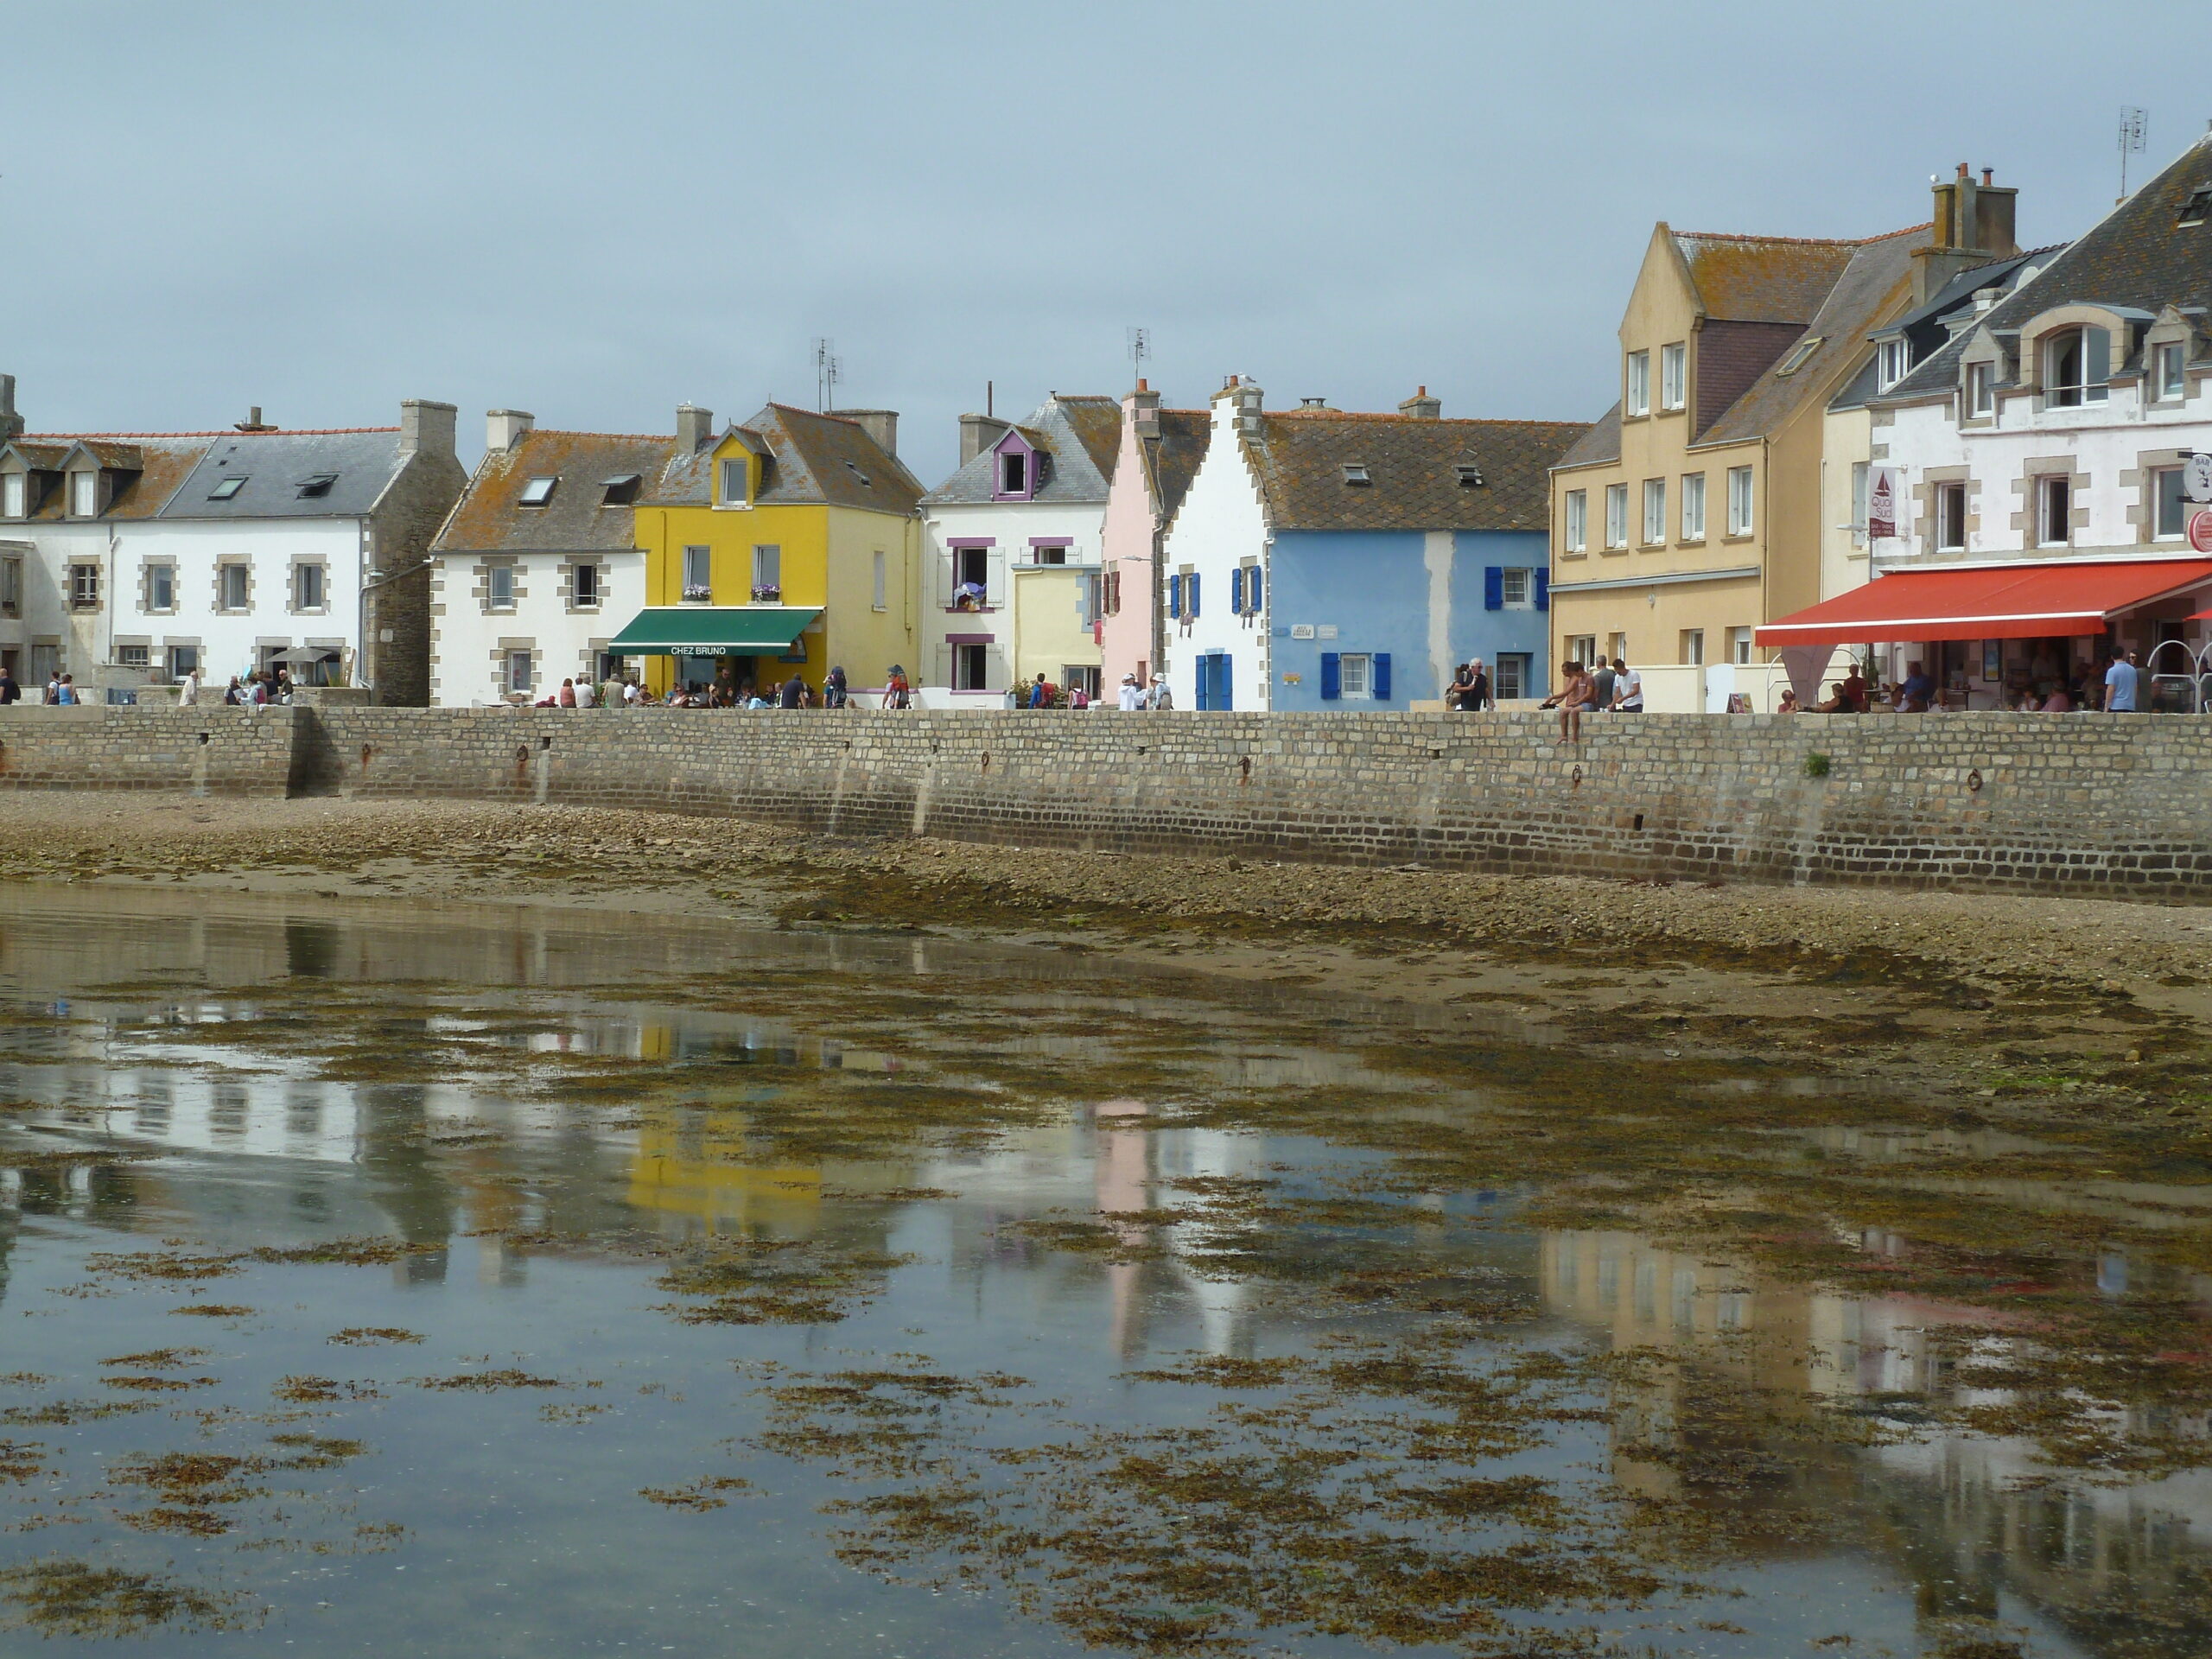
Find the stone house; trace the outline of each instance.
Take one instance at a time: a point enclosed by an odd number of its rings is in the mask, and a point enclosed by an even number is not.
[[[1210,443],[1212,421],[1209,410],[1163,408],[1160,394],[1142,378],[1122,401],[1118,439],[1102,528],[1103,549],[1097,637],[1100,645],[1102,695],[1113,698],[1125,674],[1146,683],[1166,660],[1165,594],[1160,577],[1161,549]]]

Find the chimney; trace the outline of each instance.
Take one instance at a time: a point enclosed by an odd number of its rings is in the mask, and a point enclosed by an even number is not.
[[[1929,245],[1915,250],[1915,302],[1924,304],[1953,277],[1973,266],[2019,253],[2015,238],[2017,188],[1993,186],[1993,168],[1985,168],[1978,183],[1967,164],[1961,162],[1953,178],[1933,184],[1932,226]]]
[[[1401,403],[1398,408],[1400,415],[1423,419],[1440,419],[1441,416],[1441,404],[1440,399],[1430,397],[1425,385],[1419,387],[1413,397]]]
[[[960,461],[963,466],[997,443],[1009,428],[1009,423],[990,415],[969,413],[960,416]]]
[[[534,429],[535,416],[528,412],[505,409],[487,410],[486,448],[488,452],[501,453],[512,450],[523,435]]]
[[[1257,442],[1263,434],[1263,390],[1248,377],[1239,377],[1235,393],[1238,410],[1237,422],[1240,435],[1247,440]]]
[[[677,414],[677,450],[679,457],[695,454],[711,439],[713,417],[711,410],[688,404],[679,405]]]
[[[897,454],[897,431],[899,415],[895,410],[848,408],[834,411],[838,416],[859,423],[885,454],[895,458]]]
[[[1158,438],[1160,431],[1158,413],[1161,402],[1161,394],[1150,388],[1147,380],[1141,378],[1127,401],[1133,414],[1135,433],[1140,439]]]
[[[402,401],[400,430],[400,453],[452,456],[455,451],[457,408],[453,404],[436,401],[411,399]]]
[[[1300,398],[1300,410],[1326,410],[1330,409],[1325,396],[1306,396]]]
[[[11,374],[0,374],[0,442],[5,442],[21,435],[25,427],[24,418],[16,411],[15,398],[16,377]]]
[[[264,423],[262,406],[251,406],[247,421],[234,423],[234,429],[246,433],[259,433],[277,430],[276,426]]]

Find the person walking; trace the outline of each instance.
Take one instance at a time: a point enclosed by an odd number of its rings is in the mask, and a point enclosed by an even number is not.
[[[599,706],[607,709],[616,709],[625,705],[626,683],[623,675],[611,668],[601,683],[599,690]]]
[[[2111,654],[2111,663],[2104,677],[2105,693],[2104,708],[2106,712],[2137,712],[2139,671],[2132,659],[2133,653],[2115,645]]]
[[[833,666],[825,682],[823,697],[823,706],[826,709],[842,709],[849,706],[849,690],[845,671],[840,666]]]
[[[1615,712],[1642,713],[1644,708],[1643,691],[1640,673],[1627,665],[1623,658],[1617,656],[1612,658],[1614,675]]]
[[[189,708],[196,705],[200,690],[200,677],[196,665],[188,671],[179,687],[179,707]]]
[[[60,702],[61,676],[57,667],[51,674],[42,696],[42,706],[54,706]]]
[[[3,666],[0,666],[0,706],[13,704],[20,701],[22,690],[10,671]]]
[[[1163,677],[1154,675],[1146,706],[1157,711],[1171,711],[1174,707],[1170,689]]]
[[[779,690],[777,706],[785,709],[796,709],[804,707],[806,686],[795,668],[792,674]]]
[[[1459,706],[1461,712],[1479,712],[1495,709],[1494,688],[1484,661],[1478,658],[1471,660],[1469,665],[1469,688],[1462,696]]]
[[[1034,682],[1028,690],[1026,699],[1026,707],[1033,710],[1050,707],[1050,697],[1046,674],[1040,671],[1036,675]]]
[[[59,677],[56,702],[62,706],[78,706],[80,701],[71,675],[64,673]]]
[[[1122,677],[1117,694],[1116,705],[1120,712],[1133,712],[1141,710],[1146,705],[1145,696],[1135,673],[1125,673]]]

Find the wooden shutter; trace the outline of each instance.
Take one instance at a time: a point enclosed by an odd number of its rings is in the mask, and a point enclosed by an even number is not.
[[[1388,653],[1374,653],[1370,659],[1370,697],[1376,701],[1389,701],[1392,696],[1391,668],[1391,656]]]
[[[1503,567],[1489,566],[1484,569],[1484,603],[1486,610],[1497,611],[1503,608]]]
[[[1183,614],[1183,577],[1179,575],[1172,575],[1168,580],[1167,603],[1167,613],[1171,619],[1179,619]]]
[[[1320,697],[1324,700],[1339,700],[1341,696],[1341,660],[1339,653],[1322,653],[1320,658],[1321,671]]]
[[[1245,571],[1240,567],[1231,570],[1230,600],[1232,614],[1242,615],[1245,610]]]
[[[1549,609],[1548,569],[1539,568],[1531,571],[1533,604],[1535,610],[1544,612]]]
[[[1187,614],[1195,619],[1201,615],[1200,599],[1200,573],[1193,572],[1188,575],[1185,595]]]

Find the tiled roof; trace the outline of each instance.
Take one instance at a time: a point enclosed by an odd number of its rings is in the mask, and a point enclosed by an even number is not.
[[[207,435],[142,435],[124,441],[108,436],[88,440],[70,435],[41,434],[21,436],[8,447],[45,470],[58,467],[81,444],[99,457],[103,467],[118,467],[117,488],[101,518],[111,520],[139,520],[156,518],[206,453],[211,442]],[[67,517],[66,489],[50,488],[32,521],[60,520]]]
[[[2043,264],[2038,275],[1984,315],[1978,325],[1999,333],[2018,328],[2054,306],[2079,302],[2130,307],[2155,314],[2166,306],[2212,308],[2212,213],[2193,226],[2177,225],[2181,209],[2196,189],[2212,186],[2212,134],[2207,134],[2084,234]],[[1910,398],[1949,391],[1958,384],[1957,358],[1976,330],[1967,330],[1910,372],[1883,401]]]
[[[524,433],[509,450],[487,452],[433,545],[433,552],[522,551],[569,552],[626,550],[637,544],[632,503],[607,501],[607,481],[636,474],[643,486],[661,476],[677,444],[673,436],[625,435],[536,429]],[[518,499],[530,479],[544,477],[559,480],[544,507],[525,507]]]
[[[1119,444],[1120,404],[1112,397],[1096,395],[1053,394],[1025,421],[1012,426],[1027,442],[1052,458],[1045,480],[1031,499],[1041,503],[1103,503]],[[988,448],[964,463],[943,483],[921,499],[927,505],[978,505],[995,501],[996,480],[994,450]]]
[[[1141,447],[1147,467],[1147,483],[1163,530],[1173,526],[1183,500],[1207,452],[1212,430],[1210,410],[1175,410],[1162,408],[1157,411],[1160,438]]]
[[[761,505],[825,503],[904,515],[912,512],[923,490],[902,463],[879,446],[857,421],[772,403],[743,425],[743,429],[766,446],[770,456],[756,499]],[[713,499],[704,450],[696,457],[673,457],[657,485],[649,482],[644,499],[668,504],[703,505]]]
[[[1618,401],[1597,422],[1591,425],[1554,466],[1560,468],[1618,462],[1621,456],[1621,405]]]
[[[1544,530],[1548,524],[1548,471],[1588,429],[1583,423],[1452,419],[1311,411],[1266,415],[1260,442],[1247,447],[1275,528],[1325,530]],[[1460,482],[1462,466],[1474,466],[1484,482],[1474,486]],[[1345,466],[1364,467],[1367,484],[1346,483]]]
[[[1669,231],[1707,317],[1736,321],[1807,323],[1812,319],[1859,245],[1859,242],[1677,232]]]

